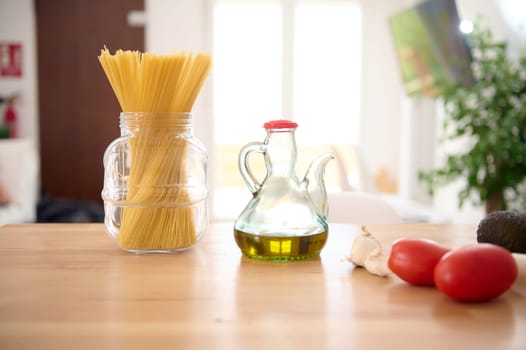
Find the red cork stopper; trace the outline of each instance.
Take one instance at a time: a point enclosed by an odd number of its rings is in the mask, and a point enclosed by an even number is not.
[[[288,120],[275,120],[264,123],[264,127],[266,129],[294,129],[298,127],[298,124],[292,121]]]

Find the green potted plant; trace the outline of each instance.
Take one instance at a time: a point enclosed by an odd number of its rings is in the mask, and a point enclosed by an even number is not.
[[[459,193],[459,207],[467,200],[476,205],[484,205],[487,213],[514,208],[524,211],[526,193],[526,57],[523,53],[513,60],[507,51],[507,44],[495,40],[490,30],[477,21],[472,32],[467,36],[472,56],[472,72],[477,82],[469,87],[459,85],[446,87],[441,97],[445,108],[444,133],[442,142],[452,143],[460,140],[468,146],[458,152],[447,154],[443,166],[430,171],[418,173],[420,180],[426,183],[431,194],[439,187],[459,179],[464,179],[464,186]]]

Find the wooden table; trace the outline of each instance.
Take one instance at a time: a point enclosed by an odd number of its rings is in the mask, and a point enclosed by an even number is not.
[[[411,287],[395,277],[383,278],[374,276],[346,261],[353,239],[360,228],[353,225],[331,225],[328,243],[319,258],[304,262],[275,263],[250,260],[242,256],[233,239],[231,225],[211,225],[203,240],[194,248],[179,254],[163,255],[135,255],[121,251],[107,235],[102,224],[30,224],[0,227],[0,349],[182,349],[503,349],[526,349],[526,299],[512,291],[489,303],[465,304],[454,302],[433,288]],[[394,239],[405,236],[429,237],[452,247],[475,241],[474,226],[416,225],[372,225],[368,227],[387,248]]]

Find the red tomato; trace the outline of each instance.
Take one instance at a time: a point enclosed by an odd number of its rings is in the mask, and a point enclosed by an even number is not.
[[[518,268],[516,263],[509,251],[501,247],[487,243],[481,243],[479,244],[465,246],[454,250],[443,256],[435,268],[434,277],[437,288],[449,297],[460,301],[477,302],[490,300],[495,298],[502,294],[510,288],[517,277],[518,273]]]
[[[401,238],[393,243],[390,255],[388,261],[388,265],[391,271],[403,280],[413,285],[426,286],[434,286],[434,270],[436,265],[442,256],[447,253],[449,249],[432,240],[412,238]]]

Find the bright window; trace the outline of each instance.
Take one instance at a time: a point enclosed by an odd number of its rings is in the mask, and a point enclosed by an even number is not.
[[[360,8],[353,3],[345,2],[329,2],[298,2],[295,15],[294,88],[293,109],[295,118],[302,127],[302,132],[298,132],[299,142],[303,144],[339,144],[356,143],[358,135],[358,118],[360,109],[361,35]]]
[[[329,150],[337,150],[343,162],[327,166],[326,183],[329,189],[339,189],[342,169],[352,176],[352,167],[356,162],[351,151],[352,146],[357,143],[360,107],[361,57],[361,9],[355,1],[302,1],[280,0],[238,1],[216,0],[214,7],[213,47],[214,55],[214,167],[212,214],[214,218],[231,219],[237,217],[251,196],[238,171],[237,159],[240,148],[248,142],[262,142],[265,136],[263,125],[265,121],[282,118],[295,120],[300,125],[297,132],[298,152],[298,176],[301,180],[309,163],[316,155]],[[265,171],[263,159],[254,159],[253,164],[254,172],[263,178]]]

